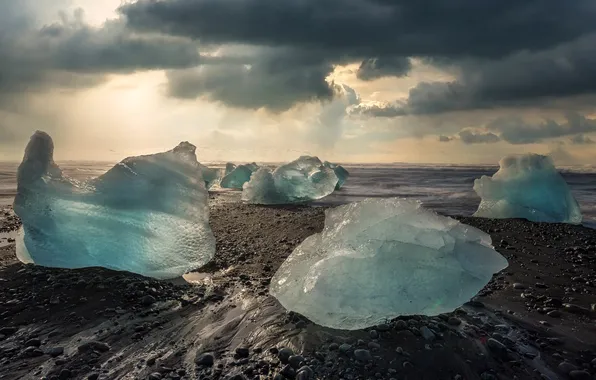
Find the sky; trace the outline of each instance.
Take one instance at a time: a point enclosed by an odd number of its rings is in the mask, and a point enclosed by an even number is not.
[[[169,150],[183,140],[196,144],[199,161],[234,161],[281,162],[307,154],[342,163],[377,162],[496,164],[503,155],[532,152],[551,155],[558,165],[596,165],[596,3],[592,0],[498,0],[137,0],[0,0],[0,161],[19,161],[30,135],[36,130],[47,131],[54,139],[56,160],[97,160],[116,161],[128,156]]]

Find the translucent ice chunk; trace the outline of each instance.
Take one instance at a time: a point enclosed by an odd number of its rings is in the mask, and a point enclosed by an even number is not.
[[[226,164],[224,176],[226,176],[232,172],[236,167],[237,166],[233,163],[229,162]]]
[[[562,222],[576,224],[580,224],[582,220],[581,211],[566,182],[557,171],[550,157],[534,154],[507,156],[500,161],[500,170],[491,177],[484,176],[474,181],[474,189],[481,198],[481,202],[474,216],[490,218],[523,218],[537,222]]]
[[[452,311],[470,299],[488,283],[493,274],[509,266],[506,260],[492,248],[490,236],[479,230],[425,209],[418,202],[395,198],[382,199],[370,199],[326,210],[324,230],[305,239],[282,264],[271,281],[270,291],[285,308],[302,314],[320,325],[341,329],[356,329],[374,325],[400,315],[434,315]]]
[[[240,165],[236,167],[223,177],[219,185],[223,188],[238,189],[242,189],[244,184],[249,181],[253,173],[258,169],[258,165],[252,163],[250,164]],[[226,173],[229,167],[231,170],[231,166],[228,167],[229,163],[226,167]]]
[[[204,265],[214,256],[215,240],[209,225],[208,197],[200,167],[196,159],[194,146],[185,141],[169,152],[126,158],[103,175],[88,182],[80,183],[64,176],[53,160],[53,142],[49,135],[38,131],[31,138],[18,171],[18,189],[13,208],[23,222],[23,229],[17,249],[18,257],[45,266],[68,268],[99,266],[117,270],[124,270],[158,278],[173,278]]]
[[[335,173],[338,178],[338,182],[335,189],[338,190],[341,188],[349,176],[349,173],[345,168],[340,165],[331,163],[325,160],[324,165],[334,170]]]
[[[209,189],[214,185],[217,183],[221,176],[221,170],[219,169],[214,168],[210,168],[201,164],[199,164],[203,178],[205,183],[205,188]]]
[[[333,169],[326,166],[316,157],[303,156],[296,160],[279,167],[272,172],[266,168],[259,169],[245,186],[242,196],[242,200],[254,204],[285,204],[305,202],[320,199],[332,193],[337,185],[338,179]]]

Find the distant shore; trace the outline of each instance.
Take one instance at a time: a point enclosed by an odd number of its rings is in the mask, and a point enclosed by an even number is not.
[[[533,223],[521,220],[494,220],[465,217],[456,218],[491,234],[495,246],[509,261],[510,267],[498,274],[473,302],[449,314],[436,317],[403,317],[364,331],[339,331],[318,327],[301,316],[286,312],[267,292],[269,281],[279,265],[304,238],[323,229],[324,207],[258,207],[230,201],[234,194],[212,194],[210,222],[217,240],[216,258],[196,274],[185,276],[189,281],[157,281],[126,273],[96,268],[65,270],[23,265],[15,259],[14,244],[0,248],[0,379],[63,379],[187,379],[206,378],[217,379],[285,376],[291,380],[302,367],[300,378],[389,379],[517,379],[564,378],[572,371],[574,376],[593,376],[596,372],[596,295],[596,231],[579,226]],[[282,347],[289,348],[295,354],[290,361]]]

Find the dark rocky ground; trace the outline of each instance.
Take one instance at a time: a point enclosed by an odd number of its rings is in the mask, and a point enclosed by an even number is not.
[[[95,268],[72,270],[51,269],[22,264],[15,259],[14,243],[0,248],[0,379],[301,379],[595,379],[596,368],[596,231],[578,226],[530,223],[524,220],[459,219],[491,234],[496,248],[509,259],[510,267],[496,276],[475,300],[450,314],[431,318],[418,316],[399,318],[366,330],[347,332],[317,327],[302,316],[286,312],[266,291],[271,277],[281,263],[304,238],[322,229],[325,214],[322,208],[294,207],[259,207],[218,201],[219,195],[213,195],[211,222],[218,244],[215,260],[186,281],[158,281],[127,273]],[[14,229],[19,221],[10,214],[0,213],[0,228]]]

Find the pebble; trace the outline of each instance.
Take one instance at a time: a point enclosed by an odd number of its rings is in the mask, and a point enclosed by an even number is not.
[[[156,302],[156,298],[150,295],[146,295],[141,298],[141,304],[146,306],[150,306],[154,303]]]
[[[203,353],[196,357],[195,362],[197,365],[204,366],[212,366],[214,363],[215,359],[213,354],[209,353]]]
[[[62,355],[64,352],[64,348],[62,347],[54,347],[50,349],[47,352],[50,356],[55,357]]]
[[[514,283],[513,286],[514,289],[522,290],[526,289],[526,286],[524,284],[518,283]]]
[[[558,366],[558,370],[562,373],[567,375],[568,374],[573,371],[577,370],[577,367],[574,365],[566,361],[562,361]]]
[[[291,356],[294,354],[292,350],[289,348],[281,348],[278,353],[278,357],[283,364],[287,364],[289,360],[290,356]]]
[[[302,366],[298,371],[297,376],[297,380],[308,380],[312,378],[314,374],[313,370],[308,366]]]
[[[280,374],[284,377],[288,379],[294,379],[296,376],[296,372],[288,363],[280,372]]]
[[[70,370],[66,369],[62,369],[59,374],[59,379],[67,379],[71,378],[72,374]]]
[[[347,354],[352,350],[352,346],[348,344],[345,343],[339,346],[339,351],[344,354]]]
[[[102,352],[106,352],[110,350],[112,348],[107,344],[102,342],[96,341],[92,341],[84,343],[77,347],[79,352],[97,351]]]
[[[372,356],[369,350],[362,349],[358,349],[354,351],[354,357],[358,360],[362,362],[367,362],[372,361]]]
[[[150,374],[147,378],[147,380],[161,380],[162,378],[162,377],[161,373],[157,372]]]
[[[336,343],[331,343],[328,348],[329,351],[334,351],[339,349],[339,345]]]
[[[370,338],[373,339],[378,339],[379,335],[377,331],[375,330],[370,330],[369,333]]]
[[[381,347],[379,343],[375,342],[369,342],[368,344],[368,348],[371,350],[379,350]]]
[[[498,340],[493,338],[489,338],[487,342],[487,344],[488,348],[492,350],[494,352],[500,355],[506,354],[507,350],[506,346],[501,342]]]
[[[422,337],[426,340],[433,341],[436,337],[435,335],[428,327],[424,326],[419,330]]]
[[[385,332],[390,330],[390,326],[387,324],[380,324],[376,326],[376,329],[381,332]]]
[[[407,327],[407,323],[403,320],[398,320],[395,324],[395,328],[398,330],[405,330]]]
[[[569,373],[569,377],[573,380],[592,380],[592,376],[587,371],[579,370],[574,370]]]
[[[237,355],[242,358],[246,358],[249,357],[250,352],[249,348],[245,347],[237,347],[235,351],[236,355]]]
[[[87,376],[87,380],[98,380],[99,378],[99,374],[94,372],[92,373]]]
[[[553,310],[549,312],[548,311],[547,316],[548,316],[552,318],[560,318],[562,314],[561,313],[561,312],[557,310]]]
[[[298,355],[293,355],[288,358],[288,362],[294,369],[298,369],[300,368],[300,364],[304,361],[304,358],[302,356]]]
[[[448,324],[454,326],[459,326],[461,324],[461,320],[458,318],[454,317],[450,317],[448,320]]]

